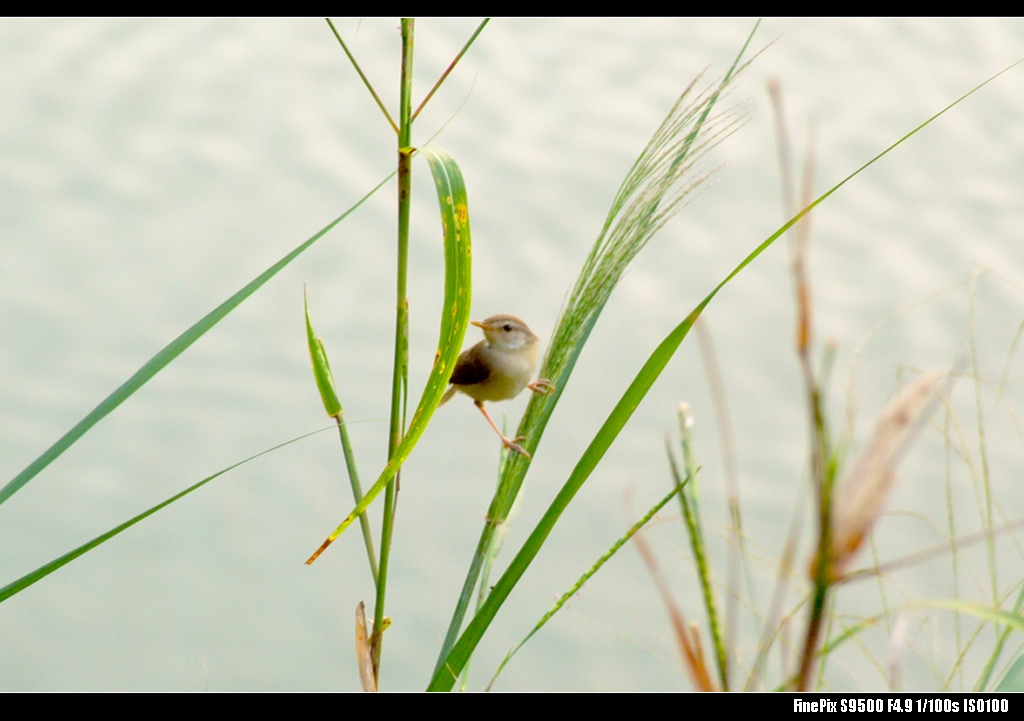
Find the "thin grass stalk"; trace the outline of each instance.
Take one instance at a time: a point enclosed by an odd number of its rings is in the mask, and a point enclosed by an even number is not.
[[[774,643],[789,625],[783,611],[786,592],[789,586],[789,580],[797,553],[802,529],[800,508],[802,503],[798,498],[779,564],[779,572],[763,624],[757,647],[757,653],[749,674],[742,690],[747,691],[759,690],[760,675]],[[780,655],[785,659],[788,655],[782,647],[786,644],[780,644]],[[785,661],[781,666],[785,673]]]
[[[378,95],[367,77],[341,37],[330,18],[325,18],[326,21],[350,62],[386,119],[396,133],[396,135],[400,134],[399,128],[394,121],[383,102]]]
[[[625,268],[651,237],[672,217],[687,197],[707,176],[690,177],[696,161],[738,127],[735,120],[724,114],[709,115],[740,68],[740,61],[752,37],[753,31],[725,77],[710,90],[700,93],[695,90],[699,77],[685,90],[628,173],[614,199],[603,228],[588,257],[558,323],[539,374],[554,384],[555,394],[531,397],[516,435],[526,436],[523,446],[532,458],[543,432],[592,329]],[[507,454],[502,467],[499,488],[494,496],[435,667],[435,679],[440,672],[460,632],[495,526],[503,522],[524,481],[530,462],[518,454]]]
[[[902,569],[918,565],[937,558],[948,556],[949,548],[948,543],[943,542],[932,547],[908,554],[901,558],[847,573],[836,579],[837,586],[859,581],[867,578],[882,577]],[[985,542],[990,534],[1001,535],[1024,529],[1024,518],[1020,518],[998,525],[991,529],[986,528],[982,530],[962,536],[957,539],[959,548],[963,551],[970,546]]]
[[[485,18],[473,33],[446,69],[438,79],[416,109],[411,116],[411,120],[415,120],[434,94],[444,81],[450,74],[488,23],[491,18]]]
[[[347,429],[343,414],[339,413],[336,419],[337,427],[352,491],[354,500],[358,504],[363,494],[351,441]],[[361,514],[359,520],[373,582],[376,587],[379,577],[378,564],[372,532],[367,511]]]
[[[694,686],[697,690],[707,692],[719,690],[714,687],[705,660],[697,626],[688,623],[675,601],[667,584],[657,565],[656,559],[640,534],[635,537],[635,545],[645,564],[666,609],[675,632],[677,649]]]
[[[990,529],[994,523],[994,514],[986,448],[986,440],[984,420],[984,413],[981,406],[981,370],[978,355],[975,329],[975,307],[977,273],[971,277],[969,299],[968,322],[970,327],[969,340],[970,357],[974,386],[975,408],[978,436],[978,448],[981,464],[981,481],[984,499],[984,524]],[[994,538],[990,538],[986,546],[989,570],[989,578],[993,603],[998,596],[997,568],[995,555]]]
[[[994,649],[981,673],[974,687],[974,692],[984,692],[989,683],[993,672],[1007,640],[1014,629],[1007,625],[1000,633],[997,639],[996,645]],[[1018,591],[1016,599],[1013,606],[1013,613],[1020,616],[1024,607],[1024,584]]]
[[[723,656],[726,676],[722,679],[725,690],[730,688],[729,674],[733,668],[731,653],[734,635],[739,625],[739,610],[741,594],[741,570],[745,577],[748,602],[752,608],[759,608],[753,570],[750,566],[742,520],[739,484],[732,428],[727,400],[721,373],[709,327],[704,322],[696,326],[698,344],[713,405],[715,422],[723,461],[724,478],[731,537],[731,542],[727,544],[724,635],[714,640]],[[694,490],[696,502],[697,485]]]
[[[904,654],[905,632],[905,617],[894,608],[887,592],[888,580],[881,576],[876,576],[875,583],[882,612],[884,625],[881,629],[889,640],[888,658],[882,667],[878,669],[881,677],[887,679],[890,691],[895,692],[900,690],[899,685],[902,681],[900,663]],[[879,550],[876,536],[872,536],[870,540],[870,551],[873,565],[877,565],[879,561]],[[878,666],[878,661],[872,657],[873,662]]]
[[[994,595],[996,591],[994,538],[996,534],[992,524],[991,496],[985,438],[983,429],[976,341],[975,313],[977,282],[983,271],[976,271],[970,278],[968,289],[969,297],[969,326],[971,363],[973,368],[975,411],[978,419],[979,451],[981,458],[981,484],[984,490],[985,507],[982,515],[985,522],[985,539]],[[1012,629],[1007,627],[998,633],[994,648],[974,685],[974,691],[979,692],[987,688]],[[996,392],[997,396],[1003,395],[1008,372],[1020,334],[1023,323],[1013,338]],[[959,568],[956,564],[960,542],[953,534],[955,517],[952,502],[947,499],[948,521],[951,531],[951,550],[955,571]],[[1013,612],[1019,614],[1024,606],[1024,586],[1019,591],[1013,606]],[[955,616],[957,639],[960,637],[960,614]],[[947,408],[946,421],[946,436],[949,436],[950,414]],[[954,573],[954,582],[959,588],[959,573]],[[947,498],[949,500],[951,484],[947,478]],[[951,445],[947,441],[947,456]]]
[[[988,686],[996,665],[1013,628],[1006,627],[999,634],[994,648],[974,687],[975,692],[984,691]],[[1020,336],[1022,324],[1014,336],[997,390],[998,394],[1002,395],[1013,354]],[[976,286],[973,276],[970,287],[971,295],[971,313],[972,357],[974,354],[974,328],[973,324],[974,308],[974,295]],[[1024,584],[1019,590],[1013,606],[1014,613],[1020,614],[1024,608]],[[986,488],[988,488],[987,462],[985,460],[985,446],[981,445],[980,449],[983,459],[983,476]],[[987,541],[991,544],[993,530],[989,524]],[[980,420],[980,404],[976,402],[977,412]],[[952,508],[950,504],[950,524],[952,529]],[[978,394],[978,387],[975,383],[975,393]],[[956,628],[959,635],[959,622]],[[949,416],[947,411],[947,429]],[[958,577],[954,580],[959,581]]]
[[[690,483],[687,488],[680,491],[679,500],[696,567],[703,601],[714,648],[721,690],[729,691],[729,670],[728,653],[720,624],[709,562],[707,558],[702,525],[700,517],[696,483]],[[680,407],[679,412],[680,435],[685,473],[685,479],[679,470],[667,438],[666,450],[673,482],[679,487],[686,478],[695,478],[696,466],[693,459],[690,429],[693,421],[686,407]]]
[[[826,558],[822,554],[818,561],[807,629],[804,638],[804,643],[799,670],[795,682],[795,690],[799,692],[806,692],[812,676],[812,666],[817,654],[818,640],[820,636],[822,622],[826,619],[826,610],[828,601],[829,581],[826,576],[828,571]]]
[[[829,470],[835,467],[830,461],[832,454],[828,431],[822,406],[821,392],[811,365],[809,349],[811,332],[809,291],[804,277],[802,256],[798,250],[794,265],[799,313],[798,354],[804,380],[810,429],[812,482],[817,500],[818,522],[818,559],[814,574],[814,590],[798,680],[797,690],[806,691],[810,681],[811,667],[827,604],[832,572],[832,514],[835,474]],[[798,240],[796,245],[799,249],[802,245]]]
[[[826,424],[820,383],[814,372],[811,357],[813,331],[811,293],[806,271],[806,258],[809,241],[809,217],[794,226],[794,239],[791,244],[792,270],[797,316],[795,345],[804,384],[810,434],[812,483],[818,503],[819,551],[814,576],[814,586],[811,608],[797,683],[797,690],[805,691],[810,680],[811,666],[828,600],[828,593],[831,582],[832,520],[834,474],[828,472],[832,454],[829,432]],[[785,217],[791,215],[795,209],[794,202],[791,153],[779,86],[773,83],[770,89],[776,121],[777,144],[779,149]],[[809,153],[801,189],[801,205],[806,207],[812,197],[812,161]]]
[[[632,538],[652,520],[656,514],[678,494],[682,493],[685,486],[694,479],[696,475],[687,475],[671,491],[648,510],[623,536],[616,540],[608,550],[559,598],[551,609],[545,613],[528,635],[508,653],[495,672],[485,690],[490,690],[502,671],[512,658],[584,585],[595,574]]]
[[[952,433],[952,410],[947,406],[944,421],[943,436],[946,440],[944,447],[945,451],[944,464],[944,483],[947,527],[949,532],[949,544],[951,571],[951,589],[954,597],[960,598],[962,594],[961,570],[956,533],[956,519],[952,470],[954,449],[950,440]],[[964,632],[960,616],[956,615],[953,619],[953,640],[954,648],[964,648]],[[991,665],[1001,648],[1001,643],[997,642],[993,657],[989,660]],[[979,679],[987,677],[992,668],[988,665]],[[961,675],[961,688],[964,679]],[[983,689],[975,687],[976,692]]]
[[[388,457],[393,459],[404,435],[408,382],[408,306],[407,287],[409,235],[411,204],[411,104],[414,39],[414,19],[403,18],[401,22],[402,56],[400,88],[398,155],[398,239],[396,282],[396,317]],[[380,559],[373,628],[370,645],[376,682],[379,688],[380,661],[385,617],[385,599],[397,492],[401,471],[397,470],[386,486],[382,525]]]

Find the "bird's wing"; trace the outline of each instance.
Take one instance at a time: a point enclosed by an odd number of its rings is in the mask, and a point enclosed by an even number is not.
[[[462,353],[459,357],[450,379],[451,384],[467,386],[483,382],[489,378],[490,370],[482,359],[481,346],[486,346],[486,341],[482,341],[474,347]]]

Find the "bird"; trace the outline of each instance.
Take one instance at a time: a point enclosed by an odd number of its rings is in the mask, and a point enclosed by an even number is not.
[[[539,340],[521,318],[507,314],[500,314],[470,323],[483,331],[485,339],[461,353],[450,377],[450,385],[439,405],[443,405],[458,392],[468,395],[500,438],[504,447],[530,459],[529,453],[518,444],[526,438],[522,436],[511,439],[505,436],[491,418],[483,404],[488,401],[500,401],[515,398],[526,388],[537,394],[546,395],[555,391],[554,385],[546,379],[531,380],[536,364],[539,344]]]

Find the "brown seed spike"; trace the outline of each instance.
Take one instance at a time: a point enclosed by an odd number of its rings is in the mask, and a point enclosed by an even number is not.
[[[836,495],[833,505],[831,577],[837,579],[843,576],[882,512],[886,501],[895,483],[896,467],[921,420],[925,417],[931,406],[929,402],[946,374],[932,371],[923,375],[905,388],[886,405],[867,445],[852,465]],[[818,560],[814,558],[809,568],[809,575],[815,576]]]

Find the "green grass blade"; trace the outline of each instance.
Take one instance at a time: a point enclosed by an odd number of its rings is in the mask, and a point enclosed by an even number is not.
[[[483,606],[436,669],[427,690],[448,691],[494,617],[536,555],[562,513],[597,465],[681,343],[700,314],[718,292],[791,227],[848,182],[925,127],[980,89],[1023,61],[1018,61],[979,84],[910,131],[843,179],[802,210],[754,249],[661,343],[647,361],[598,432],[547,511],[499,581]],[[1020,619],[1018,615],[1002,612],[1005,616]]]
[[[471,239],[466,188],[461,172],[453,158],[442,150],[426,148],[419,151],[428,161],[436,186],[444,231],[445,279],[445,295],[438,346],[433,367],[418,405],[405,436],[377,479],[353,510],[305,563],[310,564],[366,510],[394,476],[416,445],[439,404],[461,349],[469,319],[471,300]]]
[[[103,534],[50,562],[0,589],[0,603],[36,583],[57,570],[160,510],[197,490],[209,482],[255,459],[320,432],[318,430],[279,444],[231,465],[207,477],[195,484]]]
[[[90,429],[127,399],[287,265],[353,212],[393,177],[394,172],[383,180],[350,208],[266,270],[197,322],[162,349],[40,456],[31,463],[0,490],[0,505],[5,502],[70,447]]]

